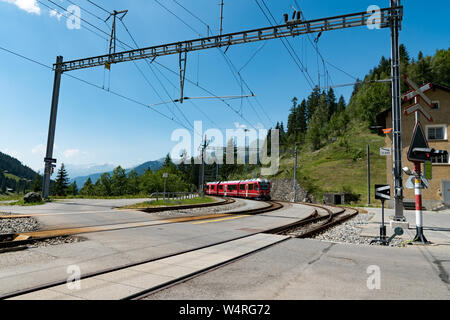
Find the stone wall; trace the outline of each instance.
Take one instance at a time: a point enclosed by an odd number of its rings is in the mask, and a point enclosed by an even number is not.
[[[273,200],[277,200],[292,201],[293,199],[293,179],[274,179],[270,181],[272,182],[271,191],[271,196]],[[298,184],[297,185],[297,201],[302,202],[315,202],[315,200],[312,195],[311,195]]]

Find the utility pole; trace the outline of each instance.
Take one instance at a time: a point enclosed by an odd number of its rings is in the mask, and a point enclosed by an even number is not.
[[[368,200],[368,205],[372,204],[371,203],[370,183],[370,146],[371,145],[367,144],[367,182]]]
[[[297,200],[297,160],[298,150],[298,146],[296,143],[295,148],[294,166],[294,181],[293,192],[294,192],[293,199],[294,204]]]
[[[220,9],[220,30],[219,32],[220,36],[222,35],[223,29],[223,12],[224,2],[225,1],[221,0]]]
[[[55,133],[57,114],[59,98],[60,85],[61,81],[62,69],[61,63],[63,62],[63,56],[58,56],[56,61],[54,81],[50,116],[48,136],[47,145],[46,156],[44,160],[45,164],[44,174],[43,181],[42,196],[45,200],[49,200],[50,178],[54,167],[54,163],[56,163],[56,159],[53,159],[53,153]]]
[[[202,151],[202,156],[201,154],[202,160],[200,176],[200,184],[199,188],[201,193],[201,196],[204,197],[205,191],[204,192],[205,178],[205,152],[208,145],[207,140],[207,136],[205,135],[204,141],[201,147]]]
[[[400,15],[397,13],[390,16],[391,38],[391,66],[392,88],[392,110],[393,144],[393,164],[394,186],[394,208],[395,210],[394,221],[406,221],[403,212],[403,197],[402,174],[402,152],[401,129],[401,93],[400,70],[399,43]],[[399,7],[401,0],[390,0],[391,8]]]
[[[216,175],[215,180],[218,181],[219,177],[218,179],[219,175],[219,165],[216,161]]]

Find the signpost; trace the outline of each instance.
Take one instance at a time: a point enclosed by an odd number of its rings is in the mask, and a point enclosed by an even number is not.
[[[165,203],[166,200],[166,181],[168,177],[168,173],[163,173],[164,183],[164,195],[163,197]]]
[[[388,156],[392,155],[392,149],[390,148],[385,147],[381,147],[380,150],[380,156]]]
[[[380,229],[380,237],[379,241],[384,245],[387,245],[386,236],[386,227],[384,221],[384,204],[385,200],[390,200],[390,185],[380,185],[376,184],[375,187],[375,199],[381,200],[382,206],[382,221]]]
[[[422,178],[421,171],[421,163],[431,162],[431,157],[434,153],[435,150],[429,148],[427,140],[419,119],[419,112],[424,115],[429,122],[433,121],[432,117],[420,103],[420,100],[424,101],[431,109],[432,101],[424,93],[432,88],[431,82],[421,86],[420,87],[411,80],[405,75],[405,81],[412,90],[401,97],[406,101],[413,99],[415,104],[405,109],[404,113],[408,115],[415,112],[415,125],[411,142],[407,155],[408,160],[414,163],[414,175],[409,179],[414,178],[415,201],[416,219],[416,235],[413,240],[414,242],[429,243],[423,233],[422,208],[422,193],[421,191],[424,185],[428,187],[429,185],[428,181],[425,182]],[[408,181],[410,186],[412,184],[412,180]]]

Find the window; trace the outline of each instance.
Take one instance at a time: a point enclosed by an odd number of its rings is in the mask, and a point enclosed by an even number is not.
[[[219,185],[219,190],[222,191],[223,191],[223,185]]]
[[[253,184],[249,184],[248,187],[249,185],[248,190],[253,190],[254,189]]]
[[[260,186],[261,190],[269,190],[269,183],[261,182],[260,181]]]
[[[430,158],[432,159],[432,164],[448,164],[449,162],[449,158],[448,154],[443,155]]]
[[[245,191],[245,184],[241,184],[240,186],[240,190],[243,191]]]
[[[438,101],[432,101],[431,109],[436,110],[440,109],[440,102]]]
[[[432,126],[427,126],[427,132],[426,130],[427,135],[427,139],[431,141],[432,140],[446,140],[447,138],[446,125],[434,125]]]

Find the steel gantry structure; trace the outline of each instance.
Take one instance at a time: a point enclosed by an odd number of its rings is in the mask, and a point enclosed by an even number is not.
[[[47,147],[43,186],[43,197],[48,200],[51,173],[56,161],[53,157],[53,148],[61,77],[62,73],[82,69],[103,66],[109,67],[113,64],[143,59],[155,59],[161,56],[178,54],[180,63],[180,89],[181,95],[180,102],[184,100],[183,93],[186,61],[188,52],[255,42],[287,37],[294,37],[308,34],[377,24],[377,28],[391,28],[392,64],[392,75],[393,101],[392,105],[394,134],[394,173],[396,194],[402,200],[401,161],[401,126],[398,118],[401,114],[400,78],[399,65],[399,51],[398,36],[403,15],[403,8],[400,4],[400,0],[390,0],[390,7],[380,9],[379,12],[367,11],[319,19],[304,21],[297,19],[291,20],[281,25],[249,30],[166,44],[97,56],[69,61],[64,61],[59,55],[53,69],[55,73]],[[396,217],[403,217],[403,210],[396,207]]]

